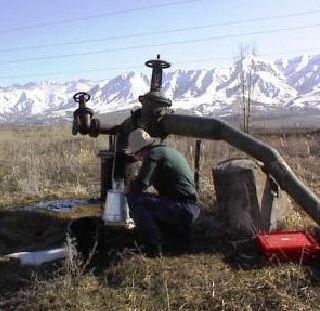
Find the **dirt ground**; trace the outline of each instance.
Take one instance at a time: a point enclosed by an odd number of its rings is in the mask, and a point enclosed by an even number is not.
[[[106,147],[105,141],[71,137],[67,129],[40,129],[31,131],[1,129],[0,136],[0,246],[0,310],[319,310],[320,268],[318,260],[304,266],[298,263],[272,264],[261,255],[254,240],[237,241],[236,236],[224,223],[217,211],[211,172],[212,165],[226,158],[247,156],[222,142],[204,142],[202,151],[201,178],[199,197],[201,208],[201,217],[194,226],[190,247],[181,252],[168,248],[163,258],[147,258],[137,245],[137,236],[134,231],[100,228],[94,255],[89,256],[96,240],[92,239],[86,244],[81,243],[87,236],[92,237],[97,228],[89,221],[99,224],[100,205],[81,207],[73,212],[61,214],[50,212],[25,212],[9,208],[30,202],[57,198],[90,198],[99,196],[99,160],[96,156],[98,149]],[[315,193],[320,194],[319,167],[320,144],[318,136],[300,136],[294,137],[278,136],[261,138],[279,150],[294,171]],[[23,267],[15,261],[6,259],[3,255],[14,252],[52,248],[67,245],[71,251],[69,256],[64,260],[38,267]],[[283,223],[283,228],[312,230],[318,228],[296,205],[294,216]],[[194,139],[171,138],[168,143],[182,151],[193,166]],[[77,235],[78,247],[65,234],[70,223],[76,219],[86,219]]]

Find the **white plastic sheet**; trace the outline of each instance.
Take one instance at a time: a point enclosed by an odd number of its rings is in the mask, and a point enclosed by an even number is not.
[[[50,262],[66,257],[67,252],[65,248],[57,248],[59,249],[46,250],[42,251],[28,252],[19,252],[6,255],[6,257],[19,259],[20,263],[23,265],[39,265]]]

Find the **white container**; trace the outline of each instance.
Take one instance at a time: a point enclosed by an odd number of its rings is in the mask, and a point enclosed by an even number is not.
[[[134,223],[132,218],[130,218],[129,213],[129,209],[127,201],[125,196],[123,192],[118,190],[108,190],[107,197],[104,205],[104,209],[102,218],[105,225],[121,226],[125,226],[130,228],[134,227]]]
[[[124,195],[121,191],[113,190],[109,190],[107,194],[107,197],[104,206],[103,220],[106,222],[123,222],[124,220],[123,208],[124,200]]]

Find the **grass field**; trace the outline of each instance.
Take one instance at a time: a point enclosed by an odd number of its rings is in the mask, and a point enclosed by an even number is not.
[[[221,141],[204,141],[203,145],[199,196],[202,212],[199,222],[195,226],[191,251],[185,254],[165,256],[161,259],[149,259],[135,249],[130,236],[123,235],[128,243],[121,241],[122,233],[117,236],[106,257],[101,257],[96,263],[87,266],[75,249],[66,260],[36,268],[20,266],[16,263],[1,256],[11,252],[46,249],[66,243],[74,250],[73,244],[65,236],[64,232],[67,225],[72,219],[84,216],[100,215],[99,207],[83,207],[73,213],[58,214],[50,213],[11,211],[5,208],[22,205],[28,202],[57,198],[91,198],[99,196],[100,184],[99,160],[96,155],[99,150],[107,148],[107,138],[73,137],[69,128],[50,127],[50,128],[0,128],[0,310],[320,310],[320,266],[317,262],[309,266],[294,264],[272,265],[264,261],[256,252],[253,242],[245,243],[239,253],[230,252],[227,228],[220,221],[215,209],[215,196],[211,173],[212,167],[222,159],[247,156]],[[260,137],[273,147],[277,148],[293,170],[316,194],[320,195],[320,135],[274,135]],[[311,229],[316,225],[295,205],[295,214],[282,225],[286,228]],[[172,137],[167,142],[184,153],[192,166],[195,143],[193,139]],[[112,234],[107,234],[106,239],[112,238]]]

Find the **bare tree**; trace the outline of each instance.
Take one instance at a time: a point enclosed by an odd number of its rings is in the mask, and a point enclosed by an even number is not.
[[[255,47],[248,45],[244,46],[243,44],[240,44],[238,54],[235,59],[239,62],[238,83],[239,81],[238,87],[240,103],[240,114],[241,116],[240,127],[244,132],[249,133],[249,129],[251,121],[252,115],[252,99],[256,82],[255,71],[255,63],[253,59],[250,60],[250,64],[244,67],[244,62],[249,55],[255,55]]]

